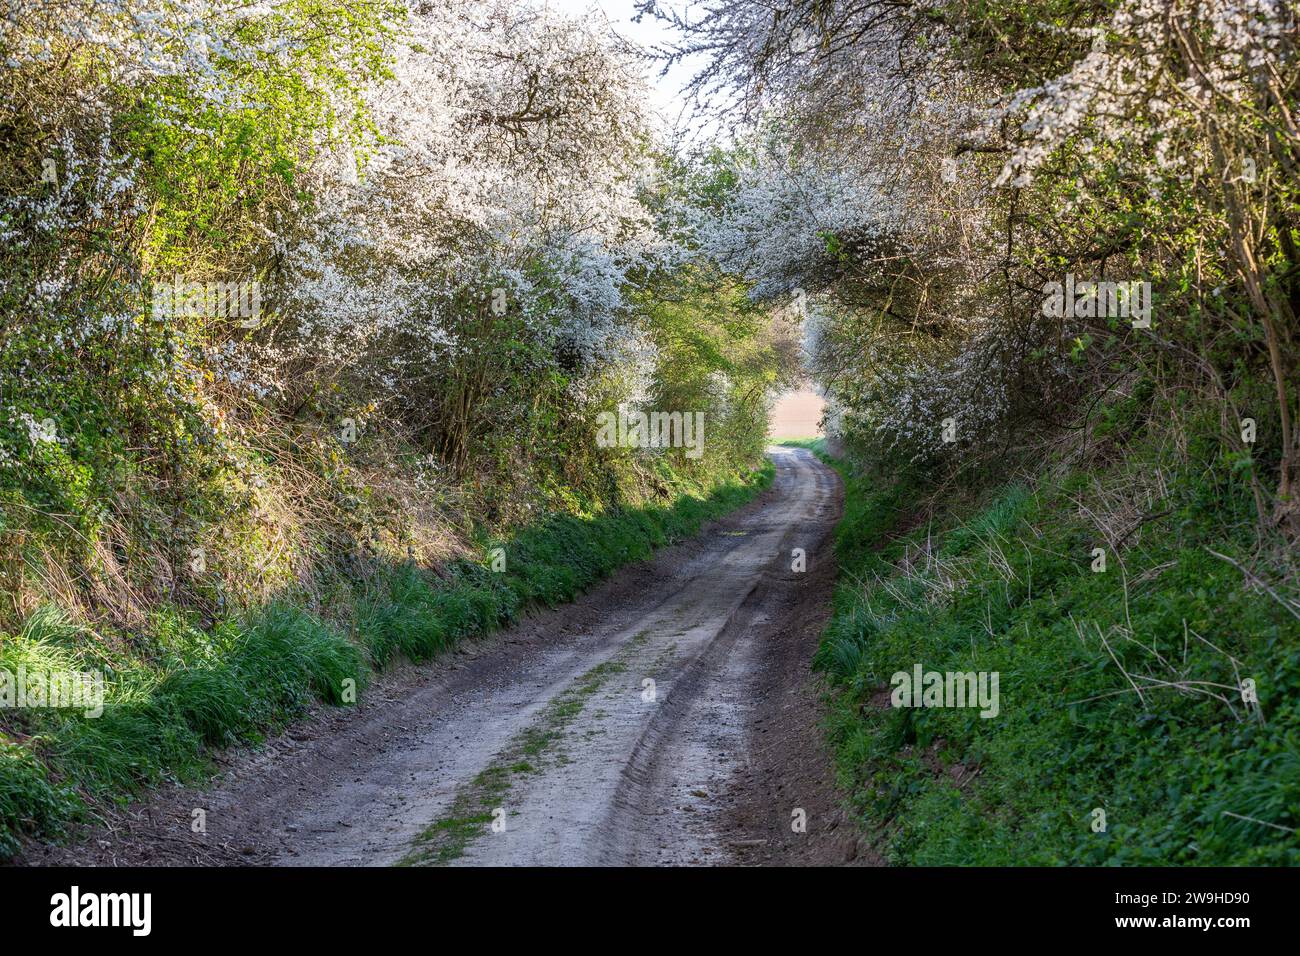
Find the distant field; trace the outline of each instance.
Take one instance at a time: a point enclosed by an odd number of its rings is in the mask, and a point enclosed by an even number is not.
[[[821,436],[820,420],[825,404],[824,400],[813,390],[802,390],[785,394],[775,403],[770,416],[770,435],[775,440]]]

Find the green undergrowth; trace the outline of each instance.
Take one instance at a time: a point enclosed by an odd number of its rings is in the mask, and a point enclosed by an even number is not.
[[[707,522],[743,505],[771,482],[774,467],[768,461],[757,472],[691,478],[667,472],[657,501],[633,507],[575,509],[578,514],[551,514],[498,541],[484,536],[482,563],[461,559],[432,572],[411,564],[388,566],[354,585],[348,596],[351,624],[343,627],[305,609],[293,595],[203,628],[175,610],[159,610],[142,634],[97,634],[47,605],[28,618],[19,634],[0,635],[0,674],[101,673],[105,689],[102,712],[44,707],[0,710],[0,856],[16,852],[20,837],[58,838],[70,823],[89,819],[98,805],[127,801],[146,787],[168,780],[194,782],[204,778],[213,749],[236,743],[257,743],[319,702],[335,705],[353,704],[373,673],[397,658],[424,662],[465,639],[510,624],[529,608],[566,602],[620,566],[649,556],[654,548],[692,536]]]
[[[1288,607],[1286,542],[1257,537],[1248,489],[1209,451],[1197,466],[1172,467],[1161,452],[1137,443],[1106,465],[1048,463],[1024,480],[986,481],[959,501],[912,476],[860,474],[837,462],[846,479],[846,508],[835,542],[842,578],[816,663],[833,687],[828,728],[842,787],[889,861],[904,865],[1295,865],[1300,863],[1300,622]],[[1000,704],[996,717],[982,718],[977,707],[892,707],[892,676],[920,664],[925,671],[998,673]],[[1210,551],[1232,558],[1272,585],[1276,597],[1253,585],[1239,568]],[[1099,546],[1106,551],[1106,570],[1093,570]],[[1242,700],[1252,680],[1260,706]]]

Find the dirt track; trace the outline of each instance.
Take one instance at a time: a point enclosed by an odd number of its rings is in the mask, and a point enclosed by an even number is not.
[[[819,729],[819,696],[808,666],[828,609],[834,575],[828,538],[841,506],[838,478],[804,449],[772,449],[778,470],[772,488],[750,505],[709,527],[702,535],[625,569],[566,608],[543,613],[432,665],[389,674],[351,711],[324,710],[256,752],[228,754],[224,773],[207,792],[174,788],[129,809],[67,848],[31,847],[22,863],[164,863],[330,865],[452,864],[457,865],[613,865],[868,862],[837,804]],[[205,810],[207,833],[191,832],[195,809]],[[796,547],[807,552],[807,570],[792,571]],[[791,827],[802,811],[806,833]]]

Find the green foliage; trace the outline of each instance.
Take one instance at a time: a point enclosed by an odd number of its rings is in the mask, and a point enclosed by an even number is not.
[[[798,368],[794,331],[751,301],[745,283],[703,267],[692,266],[660,278],[635,300],[642,322],[660,355],[647,407],[662,410],[706,410],[706,439],[710,454],[735,463],[754,459],[766,443],[768,397],[791,382]]]
[[[113,68],[113,44],[77,43],[39,67],[12,59],[0,76],[0,145],[6,160],[0,179],[0,227],[8,236],[0,262],[8,278],[0,292],[0,540],[31,555],[57,553],[73,576],[94,566],[93,549],[105,536],[151,548],[161,526],[184,514],[184,536],[247,508],[248,502],[220,480],[234,461],[220,435],[211,355],[240,331],[205,317],[151,316],[151,286],[182,272],[189,278],[265,279],[274,257],[265,236],[303,211],[308,198],[296,182],[297,173],[323,146],[347,142],[362,148],[374,138],[359,92],[387,72],[385,46],[405,8],[400,4],[288,0],[263,17],[229,19],[220,26],[243,53],[214,60],[225,96],[208,96],[218,84],[176,74],[140,81],[133,71]],[[14,43],[31,24],[24,19],[4,41]],[[31,428],[49,424],[49,438],[32,438]],[[54,182],[41,178],[46,163],[53,163]],[[296,42],[276,45],[275,37],[292,35]]]
[[[1041,477],[1034,488],[1018,483],[991,486],[978,503],[944,510],[923,525],[889,538],[923,487],[849,477],[845,515],[836,544],[843,577],[817,662],[835,687],[829,726],[842,782],[892,862],[916,865],[1045,865],[1072,864],[1296,865],[1300,860],[1300,765],[1295,702],[1300,686],[1300,621],[1269,596],[1248,586],[1239,570],[1206,550],[1241,556],[1254,546],[1246,487],[1216,485],[1189,466],[1170,479],[1166,516],[1143,525],[1117,553],[1074,502],[1098,482],[1115,493],[1159,462],[1155,446],[1138,444],[1124,466]],[[928,671],[999,673],[1000,713],[986,720],[973,708],[893,708],[889,702],[890,677],[919,663]],[[1262,720],[1241,699],[1240,684],[1249,677],[1258,688]],[[1105,546],[1110,564],[1102,574],[1091,568],[1093,547]],[[1107,815],[1104,833],[1091,828],[1097,807]]]

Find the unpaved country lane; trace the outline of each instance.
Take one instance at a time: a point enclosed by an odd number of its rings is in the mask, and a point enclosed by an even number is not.
[[[743,760],[758,690],[751,676],[759,656],[755,641],[770,638],[771,612],[782,592],[801,588],[807,571],[794,571],[794,548],[817,554],[831,520],[834,476],[807,451],[780,448],[771,452],[777,464],[774,501],[736,528],[722,532],[716,547],[682,568],[679,576],[657,587],[663,601],[632,621],[597,629],[591,636],[589,657],[564,662],[562,702],[574,709],[553,749],[523,756],[509,741],[497,749],[500,758],[478,770],[489,775],[509,774],[509,790],[473,782],[459,788],[460,805],[439,818],[445,830],[467,815],[498,812],[498,825],[466,844],[455,862],[467,864],[627,864],[727,860],[720,836],[721,797],[735,764]],[[551,700],[516,739],[527,744],[544,726]],[[593,669],[605,665],[608,671],[590,692],[578,696]],[[485,723],[500,728],[508,715],[489,708]],[[435,832],[435,848],[448,844]]]
[[[703,534],[622,571],[567,607],[541,614],[438,662],[381,681],[358,712],[326,715],[235,761],[213,789],[163,794],[84,843],[28,856],[25,862],[187,862],[298,865],[620,865],[718,863],[844,862],[848,826],[842,830],[817,725],[819,707],[808,666],[833,583],[829,535],[839,514],[840,488],[835,474],[803,449],[772,448],[777,471],[771,488],[752,504],[710,526]],[[189,831],[192,808],[205,809],[208,833],[196,837]],[[810,815],[807,833],[790,830],[795,807]],[[806,552],[807,571],[793,570],[795,548]]]

